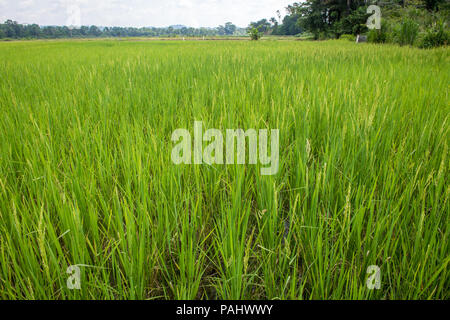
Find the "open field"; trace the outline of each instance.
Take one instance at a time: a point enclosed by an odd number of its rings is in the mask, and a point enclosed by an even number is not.
[[[395,46],[357,45],[348,41],[307,42],[303,41],[149,41],[45,41],[0,43],[0,299],[353,299],[449,299],[449,119],[450,49],[423,50]],[[206,128],[231,129],[280,129],[279,174],[263,177],[257,165],[174,165],[171,160],[173,130],[184,127],[192,132],[196,119]],[[81,264],[81,290],[67,289],[68,266]],[[381,289],[372,291],[366,286],[367,268],[372,265],[380,267]]]

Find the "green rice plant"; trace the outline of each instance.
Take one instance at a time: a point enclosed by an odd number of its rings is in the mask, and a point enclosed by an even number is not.
[[[349,41],[148,41],[66,41],[0,42],[0,283],[0,299],[449,299],[449,164],[449,49],[445,47],[427,50],[389,45],[359,46]],[[194,121],[202,121],[205,128],[230,129],[279,129],[279,173],[262,177],[259,165],[175,165],[171,160],[172,134],[178,127],[193,131]],[[379,266],[381,287],[373,291],[367,284],[369,266]],[[70,265],[80,269],[80,290],[68,287]]]

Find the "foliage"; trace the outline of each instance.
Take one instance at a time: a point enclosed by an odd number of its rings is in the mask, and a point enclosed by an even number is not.
[[[248,31],[249,37],[250,35],[251,40],[255,40],[256,41],[260,39],[262,35],[261,34],[261,33],[257,28],[253,27],[252,29],[251,27]]]
[[[340,36],[340,39],[343,39],[348,40],[354,42],[356,39],[355,35],[351,34],[344,34]]]
[[[282,29],[282,33],[285,35],[296,35],[302,33],[302,29],[298,23],[299,15],[295,14],[291,14],[293,15],[286,15],[283,20]]]
[[[11,20],[7,20],[4,24],[0,24],[0,39],[6,37],[16,39],[33,39],[78,38],[115,37],[171,37],[179,36],[196,37],[222,35],[245,34],[245,29],[238,28],[230,22],[216,28],[193,28],[182,26],[173,26],[165,28],[157,28],[153,27],[145,28],[121,27],[106,27],[102,28],[95,26],[83,26],[71,29],[65,26],[48,26],[42,27],[36,24],[28,25],[23,25]]]
[[[232,35],[236,32],[237,28],[233,23],[229,22],[228,22],[223,26],[219,26],[218,29],[218,34],[221,35]]]
[[[450,40],[450,33],[446,30],[444,21],[440,21],[436,23],[435,23],[433,27],[428,30],[423,38],[420,43],[420,47],[425,48],[431,48],[436,47],[443,46],[448,44]]]
[[[293,13],[296,13],[300,16],[299,23],[301,27],[310,32],[314,34],[315,38],[318,39],[321,33],[325,33],[329,28],[329,24],[327,12],[324,8],[324,6],[321,1],[315,0],[307,0],[301,4],[296,3],[288,9]]]
[[[262,19],[259,21],[250,23],[249,28],[250,30],[255,29],[257,29],[259,33],[268,33],[271,27],[271,23],[266,19]]]
[[[440,4],[441,4],[446,1],[444,0],[424,0],[425,7],[430,11],[438,9]]]
[[[273,34],[295,34],[289,30],[294,20],[301,29],[294,32],[312,33],[315,39],[339,38],[343,34],[367,34],[369,41],[376,43],[394,42],[403,45],[420,44],[421,47],[440,46],[447,44],[446,38],[450,21],[450,2],[435,0],[411,0],[407,2],[400,0],[379,3],[382,9],[382,30],[368,30],[366,25],[367,19],[370,15],[366,12],[368,1],[329,0],[325,1],[319,0],[307,0],[295,3],[286,7],[288,14],[283,20],[282,26],[275,23],[272,29]],[[439,21],[444,21],[443,27],[439,29]],[[420,41],[417,39],[420,34]]]
[[[406,18],[396,27],[394,37],[396,42],[401,45],[410,45],[412,46],[414,44],[419,32],[419,25],[413,20],[409,18]]]
[[[368,29],[366,23],[369,16],[366,11],[366,7],[360,7],[355,10],[352,10],[348,15],[336,22],[333,26],[333,30],[337,37],[343,34],[351,34],[355,35],[366,33]]]
[[[368,42],[377,43],[384,43],[388,41],[388,33],[389,33],[388,29],[388,25],[386,21],[382,21],[381,24],[381,29],[378,30],[376,29],[369,30],[368,35]]]

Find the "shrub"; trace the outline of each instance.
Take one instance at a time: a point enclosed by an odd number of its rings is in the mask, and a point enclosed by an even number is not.
[[[261,34],[258,29],[253,27],[254,28],[249,29],[248,31],[249,37],[250,35],[251,40],[255,40],[256,41],[260,39],[261,38]]]
[[[429,29],[421,40],[419,46],[422,48],[430,48],[442,46],[447,45],[449,41],[450,37],[449,33],[446,31],[444,22],[441,21],[434,24],[431,29]]]
[[[315,35],[309,32],[304,32],[306,33],[302,33],[299,37],[299,40],[316,40],[315,36],[313,36]]]
[[[344,34],[342,35],[341,35],[340,39],[344,39],[346,40],[353,41],[353,43],[356,39],[356,37],[354,35],[350,34]]]
[[[419,31],[419,27],[417,23],[415,23],[412,19],[408,18],[404,19],[402,23],[398,26],[396,32],[396,36],[395,38],[397,43],[401,45],[413,45],[417,37]]]
[[[380,30],[373,29],[368,32],[368,42],[373,43],[382,43],[386,42],[386,34],[382,33],[382,31]]]
[[[327,40],[329,38],[327,33],[324,31],[323,31],[319,33],[317,37],[317,40]]]
[[[388,31],[388,27],[385,21],[383,21],[381,25],[381,29],[378,30],[374,29],[370,30],[368,33],[368,42],[375,43],[384,43],[388,41],[388,36],[389,32]]]
[[[337,37],[332,33],[327,31],[323,31],[321,32],[317,35],[316,41],[317,40],[323,40],[334,39]]]

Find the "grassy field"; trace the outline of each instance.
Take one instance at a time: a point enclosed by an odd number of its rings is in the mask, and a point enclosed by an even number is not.
[[[347,41],[308,42],[294,41],[150,41],[43,41],[0,43],[0,299],[425,299],[449,299],[450,278],[449,269],[449,119],[450,49],[438,49],[430,51],[386,45],[355,44]],[[276,176],[262,176],[256,165],[173,165],[171,133],[179,127],[192,131],[196,119],[207,128],[280,129],[280,168]],[[81,290],[69,290],[66,285],[69,265],[81,265]],[[372,291],[366,286],[367,268],[372,265],[380,267],[381,289]]]

